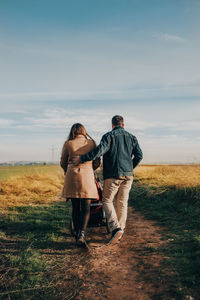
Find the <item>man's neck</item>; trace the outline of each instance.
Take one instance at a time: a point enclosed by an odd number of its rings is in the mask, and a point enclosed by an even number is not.
[[[112,123],[112,129],[113,129],[120,128],[118,127],[124,128],[124,125],[113,125]]]
[[[114,126],[112,126],[112,130],[114,130],[118,128],[120,128],[124,129],[124,126],[118,125]]]

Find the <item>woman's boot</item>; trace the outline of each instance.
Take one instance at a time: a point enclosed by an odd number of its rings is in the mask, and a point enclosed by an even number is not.
[[[85,232],[84,230],[80,230],[78,234],[76,242],[77,242],[77,245],[84,246],[86,245]]]

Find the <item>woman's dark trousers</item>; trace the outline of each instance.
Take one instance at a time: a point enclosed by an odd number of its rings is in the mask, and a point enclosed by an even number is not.
[[[91,199],[72,198],[71,200],[72,204],[72,218],[76,234],[83,231],[85,232],[89,221],[90,215],[90,207]]]

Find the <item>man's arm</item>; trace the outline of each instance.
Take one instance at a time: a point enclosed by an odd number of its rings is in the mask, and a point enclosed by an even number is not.
[[[111,140],[109,135],[107,134],[105,134],[102,138],[99,145],[93,149],[93,150],[86,154],[80,156],[80,163],[85,163],[83,162],[94,160],[99,157],[100,157],[107,152],[110,148],[110,140]]]
[[[143,158],[143,154],[138,142],[136,137],[134,137],[134,142],[132,154],[134,155],[133,162],[133,168],[135,168],[139,163],[142,159]]]

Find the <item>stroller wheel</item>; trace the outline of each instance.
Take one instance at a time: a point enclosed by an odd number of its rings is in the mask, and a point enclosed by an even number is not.
[[[76,234],[73,221],[72,218],[70,221],[70,225],[69,226],[70,232],[72,236],[76,237]]]
[[[111,228],[110,230],[109,225],[107,219],[106,220],[106,227],[107,233],[111,233]]]

